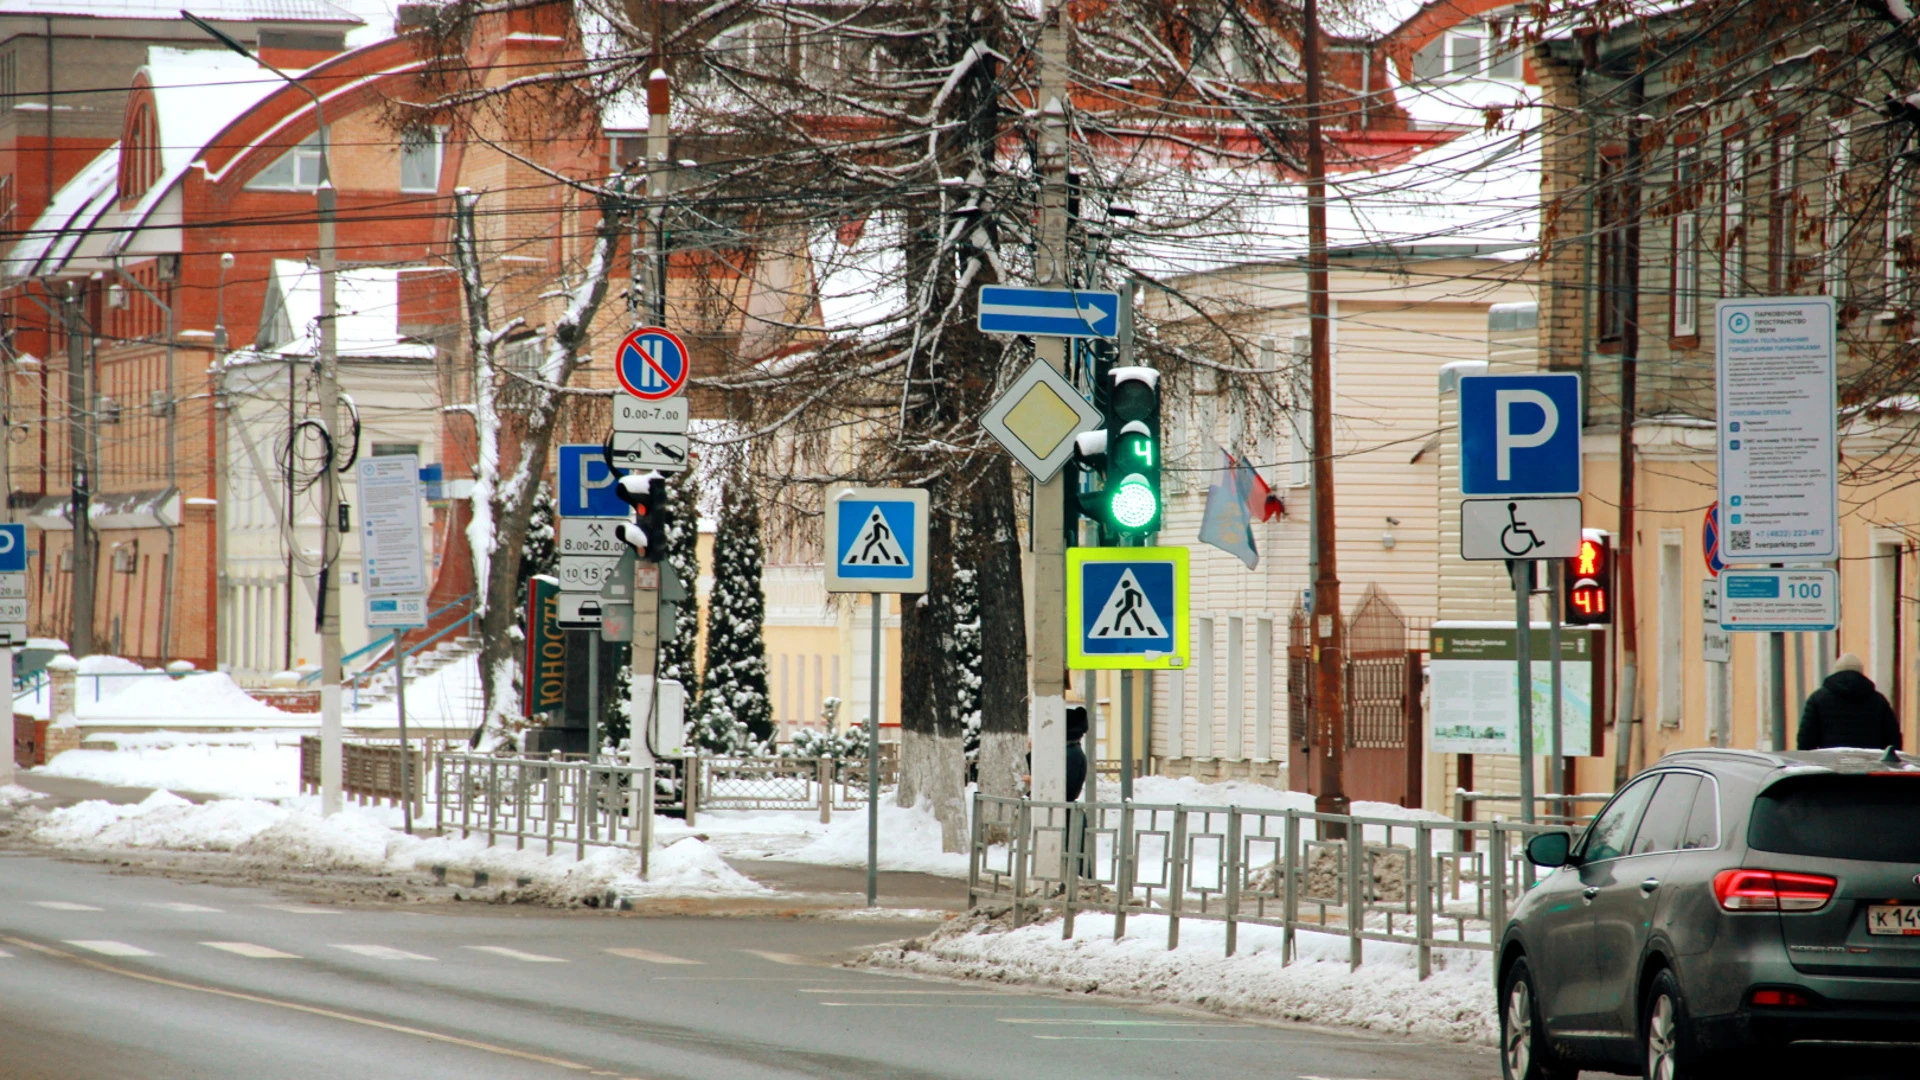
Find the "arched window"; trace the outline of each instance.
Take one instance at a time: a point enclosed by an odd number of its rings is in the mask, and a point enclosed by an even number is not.
[[[157,123],[152,101],[140,101],[130,113],[123,133],[119,167],[118,188],[120,200],[124,203],[136,202],[158,181],[162,170]]]

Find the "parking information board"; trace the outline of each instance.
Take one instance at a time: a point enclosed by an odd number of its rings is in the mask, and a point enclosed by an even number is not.
[[[1838,575],[1836,570],[1821,568],[1787,569],[1729,568],[1720,575],[1720,625],[1723,630],[1741,632],[1827,632],[1838,628]]]
[[[1448,753],[1517,754],[1519,750],[1516,631],[1511,623],[1461,621],[1437,623],[1431,628],[1428,750]],[[1562,745],[1565,756],[1587,756],[1593,753],[1591,740],[1595,663],[1600,660],[1595,633],[1591,628],[1565,627],[1560,630],[1562,666]],[[1549,754],[1551,730],[1551,666],[1547,623],[1537,621],[1530,629],[1533,752],[1538,757]]]
[[[1075,670],[1151,669],[1184,669],[1187,665],[1186,644],[1190,639],[1189,612],[1189,548],[1177,546],[1137,548],[1069,548],[1067,552],[1067,588],[1068,668]]]
[[[0,646],[23,646],[27,639],[28,607],[26,574],[28,558],[25,524],[0,524]]]
[[[427,587],[420,512],[421,500],[418,458],[413,454],[363,458],[358,464],[358,494],[361,504],[362,561],[367,594],[424,593]]]
[[[1720,558],[1728,564],[1831,559],[1838,555],[1835,312],[1831,297],[1723,300],[1716,303],[1716,377],[1719,505],[1722,519]]]
[[[592,593],[597,597],[628,547],[615,536],[617,520],[602,518],[576,518],[559,520],[558,541],[559,582],[562,593]]]

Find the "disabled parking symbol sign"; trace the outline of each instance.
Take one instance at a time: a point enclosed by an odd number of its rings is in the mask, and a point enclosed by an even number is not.
[[[1189,555],[1187,547],[1153,548],[1071,548],[1067,554],[1068,667],[1077,670],[1116,669],[1184,669],[1189,635]]]

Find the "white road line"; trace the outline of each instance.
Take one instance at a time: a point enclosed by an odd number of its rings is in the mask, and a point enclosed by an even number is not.
[[[777,964],[792,966],[814,966],[813,961],[805,957],[790,953],[750,949],[741,949],[740,951]]]
[[[507,958],[525,962],[563,963],[568,962],[561,958],[525,952],[501,946],[476,946],[470,945],[463,947],[471,950],[485,952]]]
[[[311,905],[291,904],[262,904],[257,906],[265,909],[303,915],[338,915],[344,913],[338,910]]]
[[[44,900],[30,902],[35,906],[51,910],[75,912],[100,912],[105,910],[99,907],[67,901]]]
[[[1113,1042],[1167,1042],[1220,1043],[1217,1038],[1203,1037],[1117,1036],[1111,1035],[1081,1036],[1034,1034],[1033,1038],[1051,1041],[1099,1041],[1104,1043]]]
[[[148,906],[181,913],[222,913],[222,909],[184,902],[152,902]]]
[[[336,944],[331,947],[372,959],[399,961],[435,961],[435,958],[383,945],[359,944]]]
[[[605,953],[655,964],[670,965],[702,965],[702,961],[668,955],[637,948],[621,947],[604,949]]]
[[[1011,994],[992,991],[970,990],[916,990],[880,989],[796,988],[796,992],[811,994],[831,994],[837,996],[859,995],[878,996],[984,996],[1007,997]]]
[[[203,946],[228,952],[245,957],[260,959],[301,959],[300,956],[258,944],[243,942],[224,942],[209,941],[201,942]]]
[[[963,1003],[956,1004],[923,1002],[903,1003],[899,1002],[845,1001],[819,1001],[821,1007],[840,1007],[866,1009],[1041,1009],[1065,1011],[1087,1011],[1110,1010],[1115,1006],[1032,1005],[1011,1005],[1004,1003],[983,1004]]]
[[[0,959],[8,958],[12,958],[12,954],[7,952],[4,950],[0,950]]]
[[[107,956],[132,957],[157,956],[157,954],[126,943],[108,940],[79,940],[67,939],[64,943]]]
[[[1039,1025],[1114,1026],[1127,1027],[1185,1027],[1224,1028],[1238,1026],[1204,1021],[1166,1021],[1144,1020],[1056,1018],[1022,1018],[1004,1017],[998,1019],[1001,1023]]]

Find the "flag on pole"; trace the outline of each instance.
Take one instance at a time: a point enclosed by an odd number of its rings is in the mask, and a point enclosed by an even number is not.
[[[1246,478],[1258,479],[1251,469],[1239,464],[1232,455],[1216,447],[1219,463],[1216,477],[1209,488],[1198,539],[1238,558],[1251,570],[1257,568],[1259,556],[1251,529],[1250,497],[1254,494]]]
[[[1242,456],[1234,459],[1234,472],[1238,486],[1245,500],[1251,522],[1266,522],[1285,513],[1282,500],[1272,492],[1268,485]]]

